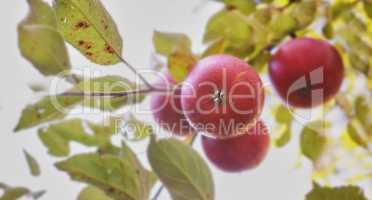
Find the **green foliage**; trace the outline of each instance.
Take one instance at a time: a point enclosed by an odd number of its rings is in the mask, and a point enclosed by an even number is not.
[[[327,142],[326,130],[328,129],[330,125],[329,122],[323,121],[313,121],[304,126],[303,130],[302,131],[300,140],[301,150],[303,154],[304,155],[309,159],[314,162],[317,162],[318,160],[322,155],[326,148]]]
[[[223,39],[226,43],[225,53],[229,53],[241,57],[245,57],[248,53],[252,51],[253,45],[251,40],[252,34],[252,29],[248,23],[246,17],[237,10],[222,10],[213,16],[208,22],[204,36],[203,43],[208,43],[213,42],[217,40]]]
[[[189,53],[185,53],[177,52],[177,51],[168,56],[168,65],[169,71],[175,81],[180,82],[182,82],[187,76],[196,63],[198,61],[197,60],[194,56]]]
[[[18,26],[18,39],[20,51],[25,58],[29,60],[40,73],[44,75],[55,75],[70,69],[70,63],[68,53],[62,37],[57,30],[56,21],[56,17],[51,7],[46,3],[41,0],[28,0],[30,8],[30,13]]]
[[[38,130],[39,137],[51,155],[59,157],[70,156],[70,143],[75,142],[88,147],[97,148],[95,153],[74,155],[66,160],[56,164],[58,169],[67,173],[74,180],[86,183],[87,187],[79,194],[78,200],[98,199],[111,200],[148,200],[150,192],[158,177],[165,186],[174,200],[214,200],[214,185],[210,170],[198,153],[181,141],[174,139],[157,140],[152,136],[148,150],[148,158],[155,173],[144,168],[132,150],[124,142],[121,147],[111,144],[112,135],[116,133],[117,124],[114,117],[107,124],[97,124],[81,119],[64,119],[72,108],[79,106],[105,111],[115,111],[127,105],[141,102],[145,96],[142,92],[135,92],[144,88],[122,77],[116,76],[105,76],[88,80],[80,79],[62,95],[48,96],[25,108],[14,131],[30,128],[49,122],[56,122]],[[345,84],[349,84],[350,74],[357,72],[365,76],[370,92],[372,87],[372,2],[368,0],[337,0],[324,3],[313,0],[294,1],[290,0],[216,0],[225,4],[225,7],[210,18],[207,24],[203,40],[207,47],[201,54],[193,54],[190,38],[186,34],[154,31],[153,42],[156,53],[166,57],[168,71],[177,82],[182,82],[200,57],[204,57],[216,54],[229,54],[242,58],[260,72],[265,72],[271,56],[270,51],[290,35],[324,37],[337,44],[347,66]],[[54,0],[53,8],[41,0],[27,0],[30,7],[30,14],[18,25],[19,47],[22,55],[31,62],[40,73],[47,76],[70,70],[71,66],[64,40],[70,43],[92,62],[103,65],[112,65],[121,61],[123,43],[115,22],[99,0]],[[368,152],[371,142],[372,117],[371,101],[369,95],[353,97],[347,93],[338,96],[335,104],[345,112],[348,119],[347,133],[356,144]],[[327,120],[309,122],[301,131],[300,142],[301,153],[316,164],[327,150],[331,138],[326,133],[330,125]],[[335,188],[323,187],[315,184],[313,190],[306,196],[306,200],[366,200],[360,188],[353,186]],[[293,116],[287,107],[281,105],[273,112],[277,125],[275,129],[274,146],[282,147],[289,143],[292,135]],[[155,133],[150,125],[131,115],[124,118],[124,136],[127,141],[140,141]],[[0,200],[14,200],[28,196],[37,199],[45,192],[32,193],[29,189],[21,187],[9,187],[0,183],[5,192]],[[35,176],[40,175],[40,169],[35,159],[28,153],[24,152],[31,174]],[[126,95],[114,97],[89,97],[81,94],[98,93],[121,93]],[[320,34],[311,24],[323,24],[323,18],[325,22]],[[43,88],[31,86],[34,91],[44,91]]]
[[[64,118],[70,109],[79,104],[89,107],[98,108],[102,110],[115,110],[125,105],[140,102],[145,97],[141,94],[136,94],[132,95],[119,97],[86,97],[79,95],[75,96],[67,95],[48,96],[31,105],[28,105],[22,112],[22,114],[17,126],[14,131],[18,131],[36,126],[46,122]],[[88,93],[95,92],[122,92],[134,90],[136,87],[134,84],[123,78],[118,76],[103,76],[105,77],[100,77],[89,80],[84,80],[72,87],[67,93],[80,92]]]
[[[26,197],[26,196],[33,199],[34,200],[36,200],[43,196],[45,193],[45,191],[33,192],[31,192],[28,188],[22,187],[11,187],[3,183],[0,183],[0,189],[4,191],[3,195],[0,198],[0,200],[17,200]]]
[[[151,165],[154,171],[165,186],[174,200],[187,200],[191,199],[196,200],[214,200],[214,187],[212,175],[208,167],[198,153],[189,146],[178,140],[174,139],[165,139],[156,141],[155,137],[152,137],[148,150],[148,157]]]
[[[125,119],[125,124],[123,124],[125,133],[123,133],[125,138],[130,141],[134,142],[137,141],[141,141],[146,138],[155,133],[152,126],[142,121],[141,121],[132,115],[129,116],[129,117]]]
[[[229,9],[238,9],[243,13],[246,15],[250,14],[250,13],[256,9],[256,1],[252,0],[217,0],[223,2],[227,7]]]
[[[50,125],[48,128],[43,128],[39,129],[39,137],[43,143],[48,149],[49,154],[54,156],[61,157],[68,156],[70,153],[70,148],[69,146],[70,142],[75,142],[91,147],[103,147],[109,143],[111,136],[115,133],[116,129],[116,124],[114,119],[110,120],[109,125],[100,125],[82,121],[81,119],[73,119],[65,121],[59,123]],[[83,128],[85,124],[87,128]],[[93,132],[93,135],[88,133]]]
[[[112,198],[108,197],[104,192],[96,187],[92,186],[88,186],[82,190],[79,195],[77,199],[78,200],[112,200]]]
[[[107,195],[116,200],[147,200],[151,189],[156,181],[155,175],[151,172],[143,168],[134,153],[130,150],[128,146],[124,145],[119,155],[105,154],[106,155],[90,154],[82,154],[76,155],[64,161],[57,163],[56,166],[59,170],[63,171],[69,174],[72,179],[78,181],[88,183],[104,191]]]
[[[40,176],[41,172],[39,165],[35,158],[25,150],[24,149],[24,154],[28,165],[30,170],[31,175],[36,176]]]
[[[363,0],[364,6],[364,8],[367,14],[371,19],[372,17],[372,1],[368,0]]]
[[[191,42],[187,35],[179,33],[172,33],[155,31],[153,35],[153,42],[155,49],[157,53],[166,56],[168,56],[176,52],[178,52],[182,54],[189,54],[191,51]]]
[[[292,114],[289,109],[290,108],[283,106],[285,105],[279,105],[276,109],[275,114],[275,118],[278,124],[280,124],[280,130],[279,128],[277,132],[278,137],[275,138],[274,143],[276,147],[283,147],[287,144],[288,144],[292,136],[291,126],[292,124],[293,118]]]
[[[107,65],[115,64],[120,62],[119,56],[121,56],[122,50],[122,40],[115,23],[110,15],[99,0],[87,0],[83,1],[79,0],[54,0],[54,8],[57,16],[58,28],[68,42],[76,48],[86,57],[93,62],[98,64]]]
[[[306,200],[367,200],[367,199],[364,195],[362,189],[356,186],[348,186],[332,188],[328,187],[322,187],[318,185],[315,183],[312,191],[306,195]]]

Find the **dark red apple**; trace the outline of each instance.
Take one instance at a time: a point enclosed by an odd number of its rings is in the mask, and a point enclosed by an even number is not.
[[[336,95],[339,90],[343,80],[344,70],[342,59],[335,47],[334,47],[326,41],[304,37],[302,38],[293,39],[281,46],[277,52],[273,56],[269,64],[269,74],[271,81],[279,95],[290,105],[296,107],[308,108],[317,106],[326,102]]]
[[[247,63],[235,57],[227,55],[216,55],[207,57],[199,61],[184,82],[182,88],[182,107],[187,118],[191,124],[197,131],[210,136],[218,138],[223,138],[235,136],[244,133],[247,129],[255,124],[256,120],[261,114],[264,102],[264,92],[262,83],[260,78],[256,71]]]
[[[190,125],[187,120],[182,110],[180,92],[181,94],[181,86],[176,84],[173,78],[167,73],[160,82],[156,84],[156,87],[162,89],[170,91],[158,94],[154,94],[151,98],[150,107],[152,111],[154,119],[162,128],[176,135],[180,136],[184,136],[194,132],[194,129]]]
[[[211,162],[218,168],[224,171],[229,172],[238,172],[255,168],[263,161],[267,154],[269,148],[270,142],[270,138],[266,127],[262,121],[258,121],[255,126],[250,129],[243,135],[238,136],[233,138],[223,139],[216,139],[202,136],[202,146],[206,155]]]

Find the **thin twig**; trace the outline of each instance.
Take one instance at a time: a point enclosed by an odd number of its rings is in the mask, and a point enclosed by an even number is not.
[[[135,94],[139,94],[148,93],[152,92],[159,91],[158,89],[148,88],[150,89],[145,89],[137,90],[122,92],[83,92],[66,92],[59,95],[60,96],[80,96],[97,97],[123,97]]]
[[[127,60],[123,58],[120,54],[116,53],[116,54],[122,63],[123,63],[134,73],[142,80],[147,87],[151,89],[151,88],[155,88],[149,83],[151,82],[148,82],[146,78],[139,73],[134,66],[130,64]]]

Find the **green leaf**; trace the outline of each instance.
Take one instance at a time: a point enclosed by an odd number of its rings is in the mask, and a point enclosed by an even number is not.
[[[242,14],[238,11],[234,10],[222,10],[213,16],[208,22],[204,36],[204,43],[214,42],[222,39],[226,42],[226,53],[232,54],[240,57],[244,57],[248,55],[253,49],[254,42],[252,39],[253,31],[248,21],[247,17]]]
[[[202,56],[203,58],[206,57],[217,54],[221,54],[225,51],[226,47],[226,44],[224,39],[222,38],[220,39],[215,41],[211,43],[203,53]]]
[[[31,155],[25,150],[24,149],[24,154],[28,165],[30,170],[30,173],[34,176],[40,176],[41,172],[39,165],[35,158]]]
[[[56,166],[59,170],[63,171],[69,174],[72,179],[78,181],[88,183],[104,191],[109,196],[114,199],[127,200],[147,200],[149,197],[149,192],[153,185],[155,180],[152,173],[138,166],[139,164],[138,160],[134,160],[132,155],[129,154],[124,151],[122,156],[118,156],[106,154],[107,155],[89,154],[82,154],[74,156],[64,161],[57,163]]]
[[[30,192],[27,188],[19,187],[14,187],[16,188],[12,188],[5,190],[5,191],[2,197],[0,197],[0,200],[16,200],[21,198],[22,197],[26,196]]]
[[[76,96],[66,96],[62,95],[52,96],[48,96],[43,98],[34,104],[27,106],[22,112],[21,117],[14,131],[18,131],[36,126],[46,122],[64,118],[71,108],[80,104],[87,107],[100,108],[98,109],[111,111],[120,108],[124,105],[138,103],[144,99],[144,94],[135,94],[133,95],[118,97],[90,97],[88,96],[84,97],[80,95]],[[84,92],[84,93],[97,92],[124,92],[136,89],[135,84],[119,76],[105,76],[87,80],[82,80],[67,92],[79,93]]]
[[[364,148],[368,149],[369,147],[369,143],[370,139],[372,142],[372,136],[368,137],[367,131],[360,122],[359,120],[355,119],[354,119],[350,121],[347,126],[347,131],[350,137],[355,143]]]
[[[300,140],[301,150],[303,154],[304,155],[309,159],[314,162],[317,162],[320,157],[321,157],[323,153],[326,148],[327,143],[327,139],[325,131],[330,125],[328,122],[324,121],[315,121],[307,124],[302,130]]]
[[[293,5],[290,9],[289,12],[291,16],[295,19],[297,23],[296,28],[297,30],[305,28],[311,24],[315,18],[316,16],[318,5],[317,7],[317,2],[312,0],[305,0],[294,4]]]
[[[264,72],[265,68],[268,64],[268,63],[271,58],[271,54],[270,52],[266,50],[262,50],[257,56],[249,61],[251,63],[252,67],[256,69],[257,71],[261,73]]]
[[[122,54],[122,39],[115,23],[110,15],[99,0],[54,0],[54,7],[57,16],[58,28],[68,42],[76,48],[90,60],[95,63],[105,65],[111,65],[120,62],[119,56]]]
[[[52,121],[57,119],[61,119],[66,116],[67,110],[65,110],[71,108],[75,105],[82,101],[82,97],[76,97],[54,96],[48,96],[43,98],[37,102],[31,105],[26,106],[23,110],[19,121],[14,131],[18,131],[34,127],[43,123]]]
[[[132,82],[122,77],[118,76],[105,76],[89,80],[85,80],[76,85],[73,90],[77,90],[88,93],[91,92],[118,93],[123,92],[133,91],[138,89],[136,85]],[[145,97],[143,93],[139,93],[121,97],[94,97],[92,98],[88,97],[84,98],[83,105],[87,107],[97,108],[104,111],[113,111],[118,109],[126,105],[131,104],[135,104],[141,102]]]
[[[78,200],[112,200],[112,198],[108,197],[103,191],[96,187],[92,186],[87,186],[89,187],[84,188],[80,193],[78,197]]]
[[[327,187],[321,187],[317,185],[315,185],[312,191],[306,195],[306,200],[367,200],[362,189],[356,186],[352,186],[334,187],[335,188]]]
[[[0,198],[0,200],[17,200],[27,196],[28,197],[33,199],[36,200],[43,196],[45,193],[45,191],[32,192],[28,189],[24,187],[11,187],[3,183],[0,183],[0,190],[1,188],[4,192]]]
[[[371,130],[372,126],[372,107],[369,102],[369,99],[366,97],[362,96],[358,96],[355,101],[355,106],[354,104],[355,110],[355,114],[358,119],[367,130]]]
[[[275,146],[279,148],[282,147],[283,147],[289,143],[292,136],[291,127],[289,125],[285,124],[281,126],[282,127],[278,130],[279,134],[278,132],[279,137],[275,138],[274,143]]]
[[[174,53],[174,52],[185,53],[189,54],[191,51],[191,41],[187,35],[179,33],[172,33],[164,32],[154,31],[153,38],[153,42],[156,52],[163,55],[168,56]]]
[[[250,14],[251,13],[255,10],[256,6],[256,1],[252,0],[217,0],[224,2],[226,6],[230,9],[235,9],[235,8],[240,10],[240,11],[246,15]]]
[[[274,13],[271,21],[270,22],[270,34],[271,40],[276,41],[277,41],[288,35],[289,33],[294,31],[296,27],[297,24],[296,19],[287,12],[277,12],[275,13]]]
[[[28,0],[30,8],[30,13],[18,26],[18,37],[19,47],[22,55],[31,62],[40,73],[47,76],[50,75],[55,75],[70,69],[70,63],[68,53],[63,39],[56,29],[56,17],[51,7],[46,3],[41,0]]]
[[[187,76],[197,62],[196,58],[192,55],[187,53],[182,53],[177,51],[168,56],[168,67],[169,71],[172,76],[173,79],[178,82],[182,82]]]
[[[292,122],[293,118],[292,114],[290,110],[290,108],[283,106],[285,105],[281,105],[276,108],[275,117],[276,121],[279,123],[284,124],[288,124]]]
[[[113,120],[108,126],[100,126],[96,124],[88,123],[87,126],[91,130],[86,130],[84,127],[84,122],[80,119],[70,119],[72,120],[65,121],[55,124],[50,125],[48,128],[43,128],[39,129],[38,133],[40,139],[43,143],[48,149],[49,154],[54,156],[61,157],[68,156],[70,153],[70,148],[69,144],[73,141],[90,147],[96,146],[98,147],[103,146],[110,142],[110,138],[115,132],[115,123]],[[93,132],[93,135],[89,134],[89,132]]]
[[[167,139],[156,141],[154,137],[152,137],[148,150],[148,157],[151,165],[154,171],[165,186],[174,200],[214,200],[214,185],[212,175],[207,165],[195,150],[182,142],[175,139]]]
[[[132,115],[131,115],[126,119],[125,120],[125,124],[123,124],[124,129],[124,133],[123,133],[126,139],[132,141],[141,141],[146,138],[150,136],[154,131],[151,125],[148,124],[136,118]]]
[[[363,0],[364,7],[365,11],[370,18],[372,18],[372,1],[370,0]]]

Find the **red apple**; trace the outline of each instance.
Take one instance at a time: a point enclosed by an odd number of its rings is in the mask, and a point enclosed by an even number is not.
[[[299,39],[294,39],[282,45],[272,58],[269,64],[269,75],[272,83],[280,96],[291,106],[305,108],[314,107],[320,105],[334,97],[339,90],[343,80],[344,70],[342,59],[340,55],[336,49],[326,41],[309,38],[297,38]]]
[[[160,82],[156,84],[156,88],[162,88],[169,91],[169,92],[162,93],[153,95],[151,98],[150,106],[153,114],[154,120],[164,129],[176,135],[181,136],[185,136],[195,131],[190,125],[187,120],[182,110],[181,104],[181,100],[180,96],[181,90],[180,85],[177,85],[173,78],[167,73]]]
[[[263,161],[267,154],[269,147],[270,142],[270,138],[266,127],[262,121],[258,121],[255,126],[250,129],[243,135],[238,136],[233,138],[223,139],[215,139],[204,136],[202,136],[202,145],[205,153],[209,160],[218,168],[224,171],[229,172],[238,172],[246,170],[255,168]]]
[[[248,128],[253,126],[262,111],[264,100],[264,92],[262,83],[260,78],[256,71],[247,63],[235,57],[226,55],[216,55],[207,57],[199,61],[184,82],[182,88],[182,107],[187,118],[194,128],[201,133],[218,138],[223,138],[235,136],[244,133]]]

